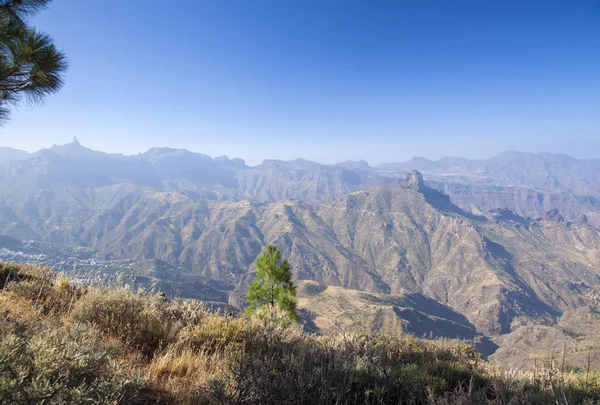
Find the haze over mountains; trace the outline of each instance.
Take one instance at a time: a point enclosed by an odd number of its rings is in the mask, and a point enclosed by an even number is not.
[[[49,244],[84,247],[97,260],[146,262],[156,260],[150,267],[136,266],[138,276],[160,281],[167,292],[192,297],[195,293],[183,285],[193,283],[214,300],[240,306],[239,296],[253,273],[252,261],[266,243],[276,242],[293,264],[296,278],[301,281],[301,305],[320,330],[348,327],[382,328],[392,320],[400,321],[409,332],[485,340],[488,353],[500,343],[498,354],[511,359],[505,350],[523,337],[523,328],[542,327],[564,334],[557,326],[567,314],[598,311],[600,292],[600,208],[600,160],[580,160],[564,155],[507,152],[488,160],[445,158],[434,162],[419,157],[405,163],[390,163],[375,168],[362,161],[325,165],[299,159],[290,162],[269,160],[250,168],[241,159],[215,158],[178,149],[155,148],[136,156],[107,154],[87,149],[76,141],[32,154],[0,147],[0,235]]]
[[[473,160],[449,157],[434,161],[416,157],[409,162],[383,164],[375,168],[362,161],[325,165],[301,159],[290,161],[268,160],[254,167],[247,166],[243,160],[224,156],[215,158],[181,149],[154,148],[142,154],[129,156],[94,151],[84,147],[75,140],[70,143],[31,153],[0,147],[0,181],[19,185],[18,194],[29,194],[34,188],[73,187],[83,189],[127,184],[164,191],[179,191],[196,198],[236,201],[247,199],[272,202],[287,199],[298,199],[310,204],[320,204],[357,190],[364,189],[377,184],[396,181],[403,173],[415,169],[424,173],[428,185],[450,195],[454,203],[467,210],[484,212],[496,208],[508,208],[523,216],[536,217],[556,207],[566,219],[574,219],[583,213],[598,211],[598,199],[600,195],[600,159],[576,159],[566,155],[528,153],[509,151],[487,160]]]

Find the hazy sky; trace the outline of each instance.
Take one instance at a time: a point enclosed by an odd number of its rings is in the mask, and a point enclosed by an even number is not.
[[[507,149],[568,153],[580,157],[600,157],[600,5],[599,1],[455,0],[451,1],[253,0],[181,0],[176,2],[147,0],[56,0],[32,22],[52,36],[71,62],[64,89],[37,107],[22,106],[0,130],[0,145],[32,150],[68,142],[75,136],[86,146],[111,152],[138,153],[152,146],[182,147],[214,156],[224,154],[241,157],[254,164],[266,158],[290,159],[302,157],[323,162],[364,159],[372,163],[406,160],[414,155],[436,158],[447,155],[485,158]]]

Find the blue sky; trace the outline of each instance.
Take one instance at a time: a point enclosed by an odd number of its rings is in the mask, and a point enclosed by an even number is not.
[[[444,156],[488,157],[505,150],[564,152],[580,157],[600,157],[600,4],[596,1],[495,1],[237,0],[183,0],[176,2],[145,0],[56,0],[35,18],[32,24],[51,35],[68,56],[70,67],[63,90],[38,107],[21,106],[0,131],[0,144],[30,150],[68,142],[76,135],[85,146],[112,152],[139,153],[153,146],[181,147],[215,156],[225,154],[257,163],[266,158],[292,159],[302,157],[327,163],[363,159],[373,164],[410,159],[414,155],[436,158]]]

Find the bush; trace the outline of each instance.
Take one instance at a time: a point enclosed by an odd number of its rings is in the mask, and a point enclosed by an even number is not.
[[[43,330],[29,336],[20,336],[12,333],[5,335],[0,343],[0,403],[13,404],[62,404],[67,403],[98,404],[133,403],[143,388],[141,380],[129,377],[124,367],[116,361],[116,352],[100,342],[98,334],[92,329],[80,325],[76,325],[65,331],[60,328]]]
[[[7,282],[16,281],[20,279],[22,275],[20,271],[20,267],[14,264],[10,263],[0,263],[0,289],[3,289]]]
[[[0,262],[0,291],[9,283],[31,280],[37,280],[41,282],[46,282],[50,283],[56,275],[50,269],[37,266],[23,265],[18,265],[10,263]]]
[[[305,334],[298,325],[287,325],[267,317],[255,318],[249,321],[249,336],[240,359],[231,362],[228,376],[222,379],[221,384],[212,384],[213,394],[222,402],[233,401],[252,404],[269,403],[344,404],[425,403],[429,395],[437,395],[442,392],[458,389],[464,383],[470,381],[475,388],[486,388],[488,383],[478,370],[479,356],[469,345],[424,342],[409,336],[395,337],[373,334],[350,334],[333,337],[319,337]]]
[[[6,286],[6,290],[16,295],[24,298],[30,301],[34,307],[40,310],[45,314],[59,315],[68,313],[85,292],[83,288],[71,285],[67,279],[61,278],[55,284],[49,279],[32,277],[18,282],[9,282]]]
[[[226,376],[225,368],[230,358],[217,354],[209,355],[188,350],[175,349],[167,351],[154,357],[147,369],[149,378],[152,383],[163,390],[170,393],[174,403],[181,404],[206,404],[213,403],[215,398],[211,393],[209,388],[217,376]]]
[[[207,317],[203,324],[182,331],[180,341],[178,346],[184,349],[189,349],[195,352],[203,352],[210,354],[217,352],[239,351],[244,349],[250,334],[250,332],[243,318],[227,318],[216,315]]]
[[[92,325],[99,330],[102,334],[119,340],[127,347],[140,351],[143,355],[150,357],[157,351],[165,347],[174,338],[171,334],[173,323],[163,315],[159,298],[155,296],[149,296],[139,293],[133,293],[124,289],[116,290],[98,289],[89,292],[77,302],[72,311],[72,317],[75,321]]]
[[[162,315],[171,326],[174,334],[178,333],[181,329],[193,327],[197,326],[212,316],[204,303],[194,300],[175,300],[173,301],[163,301],[161,307]]]

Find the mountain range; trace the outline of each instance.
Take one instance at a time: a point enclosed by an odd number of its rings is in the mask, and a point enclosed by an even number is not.
[[[589,314],[588,329],[577,333],[584,337],[595,333],[600,323],[593,314],[600,309],[600,195],[600,160],[580,160],[564,155],[507,152],[485,161],[450,158],[431,161],[422,158],[372,167],[363,161],[325,165],[300,159],[289,161],[268,160],[251,168],[242,159],[214,158],[180,149],[155,148],[133,157],[89,150],[76,141],[31,153],[0,147],[0,236],[0,248],[3,241],[30,240],[48,244],[84,247],[99,261],[147,263],[134,268],[139,280],[154,280],[169,294],[194,297],[193,284],[213,301],[242,306],[241,295],[252,276],[254,259],[266,243],[277,243],[291,262],[300,287],[300,304],[306,321],[317,331],[351,328],[385,328],[397,321],[408,332],[477,340],[484,352],[517,366],[520,357],[508,349],[515,345],[530,349],[528,329],[551,330],[556,338],[535,341],[549,350],[559,337],[570,338],[569,360],[580,361],[581,342],[570,335],[564,325],[583,309]]]

